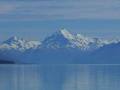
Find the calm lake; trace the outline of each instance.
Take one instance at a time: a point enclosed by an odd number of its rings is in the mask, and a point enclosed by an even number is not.
[[[0,90],[120,90],[120,65],[0,65]]]

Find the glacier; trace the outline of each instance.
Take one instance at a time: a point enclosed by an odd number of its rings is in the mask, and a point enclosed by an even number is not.
[[[70,33],[67,29],[64,28],[60,30],[47,37],[42,41],[31,41],[25,40],[16,36],[14,36],[5,41],[3,41],[0,45],[0,61],[10,61],[16,63],[32,63],[51,64],[106,64],[104,63],[110,64],[108,63],[116,64],[120,63],[120,54],[119,56],[120,48],[120,40],[118,39],[110,40],[98,38],[88,37],[81,34],[74,34]]]

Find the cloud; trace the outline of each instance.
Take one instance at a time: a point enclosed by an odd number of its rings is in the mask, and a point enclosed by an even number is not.
[[[58,0],[38,0],[40,1],[36,0],[34,1],[30,0],[32,1],[18,1],[8,2],[8,1],[0,3],[0,20],[6,21],[11,20],[48,20],[65,19],[120,19],[120,1],[118,0],[60,0],[62,1]]]

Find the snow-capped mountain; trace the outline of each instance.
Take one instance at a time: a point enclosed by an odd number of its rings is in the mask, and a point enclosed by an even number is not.
[[[75,36],[68,32],[68,31],[64,29],[62,30],[61,30],[57,32],[56,32],[50,36],[45,39],[42,43],[42,46],[46,48],[64,48],[71,47],[75,48],[76,46],[75,42],[74,44],[75,40]]]
[[[0,49],[4,49],[3,50],[5,49],[9,50],[14,49],[15,50],[24,51],[31,48],[37,48],[41,43],[38,41],[28,41],[18,37],[14,36],[15,37],[12,37],[5,41],[0,45]]]
[[[110,40],[105,40],[97,38],[93,38],[87,37],[83,35],[79,34],[72,34],[65,29],[63,29],[61,30],[57,32],[56,32],[50,36],[45,39],[42,43],[42,46],[45,48],[51,48],[55,49],[60,48],[77,48],[83,50],[96,49],[108,44],[113,43],[113,42],[108,41]]]
[[[0,59],[2,60],[13,61],[16,63],[45,63],[49,64],[58,63],[65,63],[69,64],[78,63],[96,63],[96,59],[100,58],[101,59],[104,57],[108,56],[107,55],[107,53],[112,60],[112,54],[116,55],[117,59],[120,59],[119,55],[117,54],[120,51],[116,48],[120,47],[120,40],[118,39],[112,40],[108,40],[97,38],[93,38],[85,36],[81,34],[73,34],[69,32],[69,31],[65,29],[62,29],[54,33],[50,36],[46,38],[42,41],[28,41],[21,38],[15,36],[10,38],[2,43],[0,45]],[[107,47],[112,46],[112,49],[114,46],[114,51],[112,51],[111,47],[109,48]],[[100,64],[102,61],[103,60],[99,60]],[[108,53],[113,53],[109,55]],[[104,55],[103,52],[106,52]],[[117,50],[117,53],[116,52],[115,50]],[[116,54],[114,54],[115,52]],[[110,52],[107,52],[108,51]],[[105,55],[107,56],[104,56]],[[105,61],[105,58],[104,59]]]
[[[0,49],[12,49],[24,51],[30,49],[44,48],[48,49],[47,48],[55,49],[66,48],[73,48],[73,49],[75,48],[83,50],[87,50],[91,49],[89,50],[94,49],[92,50],[105,46],[103,45],[107,45],[113,43],[118,43],[120,40],[115,40],[109,41],[111,40],[106,40],[98,38],[94,38],[83,36],[85,35],[77,34],[73,34],[66,30],[66,29],[62,29],[54,33],[50,36],[44,39],[42,42],[38,41],[28,41],[21,38],[15,36],[10,38],[2,43],[0,46]]]

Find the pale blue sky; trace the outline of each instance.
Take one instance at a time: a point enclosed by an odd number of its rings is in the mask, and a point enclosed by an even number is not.
[[[25,39],[40,40],[63,27],[66,28],[72,32],[77,33],[82,33],[89,36],[105,37],[115,38],[120,37],[120,1],[118,0],[11,0],[13,1],[5,0],[0,0],[0,41],[2,41],[7,38],[14,35],[25,38]]]

